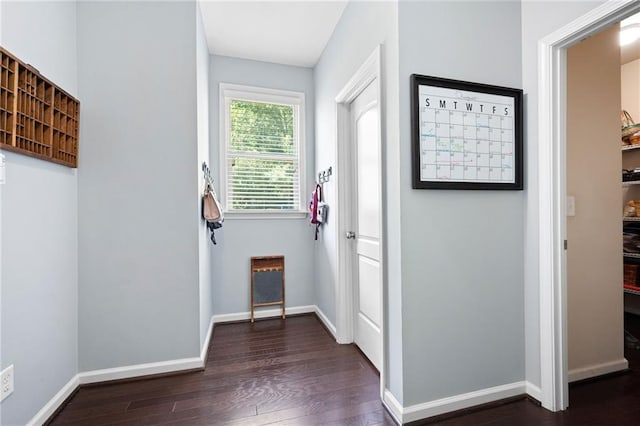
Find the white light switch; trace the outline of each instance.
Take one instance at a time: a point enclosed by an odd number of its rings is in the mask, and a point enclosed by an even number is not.
[[[566,205],[566,215],[572,217],[576,215],[575,210],[575,197],[570,195],[571,196],[567,196]]]

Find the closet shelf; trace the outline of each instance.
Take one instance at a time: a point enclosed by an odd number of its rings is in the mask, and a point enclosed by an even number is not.
[[[640,149],[640,144],[636,144],[634,145],[625,145],[621,147],[621,150],[624,151],[629,151],[633,150]]]

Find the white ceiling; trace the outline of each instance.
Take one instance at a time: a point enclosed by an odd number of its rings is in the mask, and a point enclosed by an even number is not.
[[[316,64],[335,27],[343,12],[348,0],[249,1],[239,0],[231,1],[209,0],[199,0],[210,54],[221,55],[297,66],[312,67]]]

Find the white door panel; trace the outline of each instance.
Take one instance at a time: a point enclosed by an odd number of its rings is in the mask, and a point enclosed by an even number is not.
[[[379,260],[380,245],[378,240],[371,240],[364,237],[359,237],[357,243],[357,253],[361,256],[365,256],[371,259]]]
[[[356,329],[359,330],[359,343],[357,343],[360,348],[374,365],[380,371],[380,362],[382,354],[382,346],[380,340],[380,331],[378,326],[374,324],[367,318],[361,314],[357,314]],[[367,352],[365,352],[365,348],[367,348]]]
[[[380,295],[379,291],[380,287],[380,266],[378,261],[375,261],[363,256],[358,256],[359,293],[359,301],[360,313],[365,316],[377,327],[380,323]]]
[[[378,123],[377,104],[364,106],[369,108],[357,120],[357,153],[358,175],[357,182],[358,216],[358,235],[363,236],[379,238],[379,209],[380,191],[377,173],[379,161],[377,146],[377,133]]]
[[[352,246],[354,251],[354,293],[356,318],[355,322],[354,341],[377,368],[380,369],[382,349],[380,328],[382,307],[381,302],[382,292],[381,288],[380,245],[380,158],[379,113],[377,94],[375,80],[361,92],[351,104],[351,124],[353,131],[353,156],[355,169],[353,187],[354,195],[353,205],[356,236],[355,242]]]

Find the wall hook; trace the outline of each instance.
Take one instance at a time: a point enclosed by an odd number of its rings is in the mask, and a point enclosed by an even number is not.
[[[329,168],[318,173],[318,183],[322,184],[330,181],[330,177],[332,174],[332,167],[329,167]]]

